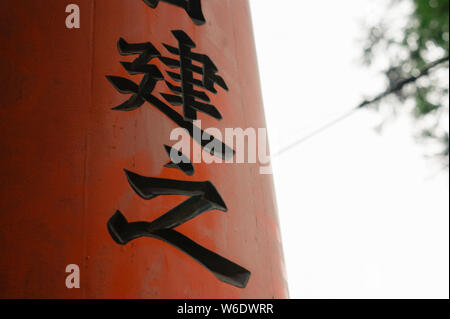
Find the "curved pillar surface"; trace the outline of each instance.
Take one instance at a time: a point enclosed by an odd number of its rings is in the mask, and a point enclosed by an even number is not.
[[[141,106],[127,112],[111,110],[130,97],[117,91],[105,76],[123,77],[139,84],[143,74],[130,75],[119,62],[132,62],[138,55],[120,55],[118,42],[121,37],[129,43],[151,42],[162,55],[176,58],[162,44],[179,47],[172,31],[181,29],[196,43],[194,51],[207,55],[217,67],[229,90],[225,90],[216,84],[217,95],[206,91],[223,120],[198,112],[203,128],[216,127],[225,133],[225,128],[265,128],[265,123],[248,0],[202,0],[202,11],[207,23],[199,24],[183,9],[162,1],[154,8],[139,0],[62,0],[28,1],[2,0],[0,4],[1,20],[0,68],[2,93],[0,99],[0,298],[286,298],[287,290],[272,175],[260,175],[260,164],[218,164],[194,163],[195,173],[190,177],[178,169],[164,167],[170,161],[164,145],[174,146],[169,134],[177,125],[148,101]],[[154,220],[194,195],[186,193],[143,199],[130,185],[124,170],[147,177],[188,181],[211,181],[227,207],[228,211],[210,210],[178,226],[175,230],[205,248],[248,270],[251,274],[245,289],[223,281],[183,251],[156,238],[140,238],[123,245],[116,243],[106,225],[117,210],[131,222]],[[67,29],[65,22],[68,3],[78,4],[82,21],[79,29]],[[70,263],[80,267],[80,288],[66,288],[66,268]],[[158,81],[152,94],[164,102],[161,93],[171,93],[164,81]],[[158,59],[148,63],[157,66],[168,83],[167,66]],[[183,107],[170,105],[171,109],[183,114]]]

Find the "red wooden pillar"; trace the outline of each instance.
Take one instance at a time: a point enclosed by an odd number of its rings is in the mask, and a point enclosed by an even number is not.
[[[0,80],[2,91],[0,98],[0,283],[0,298],[286,298],[287,290],[272,177],[259,174],[259,164],[195,164],[195,175],[190,177],[177,170],[165,168],[168,158],[163,146],[173,144],[169,137],[176,125],[157,109],[148,103],[133,111],[121,112],[110,110],[127,99],[106,81],[105,75],[122,76],[138,83],[142,75],[130,76],[119,63],[133,58],[119,55],[117,44],[120,37],[131,43],[151,42],[163,55],[169,55],[162,44],[177,45],[171,30],[184,30],[196,44],[194,51],[209,55],[229,87],[228,92],[219,88],[217,95],[208,94],[224,118],[220,121],[201,113],[202,128],[264,128],[265,123],[248,0],[202,0],[202,8],[206,23],[197,25],[183,9],[161,1],[155,9],[139,0],[61,0],[31,1],[1,0],[0,5]],[[131,188],[124,173],[124,168],[144,176],[191,181],[212,181],[228,207],[228,212],[209,211],[175,229],[208,249],[238,264],[252,273],[246,288],[238,288],[221,281],[197,262],[179,250],[157,239],[142,238],[121,246],[112,239],[105,225],[118,209],[131,221],[151,221],[185,200],[186,196],[161,196],[148,201],[141,198]],[[81,17],[80,29],[66,29],[66,7],[70,2],[79,5]],[[80,266],[80,288],[67,289],[65,282],[69,263]],[[154,91],[155,96],[168,91],[164,83],[160,81]],[[158,61],[156,65],[166,75],[164,65]]]

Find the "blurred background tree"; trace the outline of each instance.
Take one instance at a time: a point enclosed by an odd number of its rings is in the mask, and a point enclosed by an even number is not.
[[[364,63],[368,66],[376,67],[382,69],[387,83],[386,91],[374,98],[363,102],[359,107],[369,107],[378,111],[390,110],[390,114],[395,115],[406,110],[413,115],[417,129],[416,135],[421,142],[431,148],[430,153],[448,168],[449,160],[449,89],[448,85],[449,53],[449,0],[390,0],[385,16],[381,20],[367,26],[368,32],[364,46]]]

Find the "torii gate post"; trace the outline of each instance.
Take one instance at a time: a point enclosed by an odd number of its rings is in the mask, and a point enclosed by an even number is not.
[[[284,298],[288,297],[272,176],[260,174],[259,164],[218,164],[192,163],[183,167],[168,163],[173,143],[169,133],[176,127],[193,128],[192,120],[201,119],[203,128],[215,127],[223,132],[227,128],[266,128],[248,0],[81,0],[65,1],[1,0],[0,5],[0,78],[2,90],[0,103],[0,298]]]

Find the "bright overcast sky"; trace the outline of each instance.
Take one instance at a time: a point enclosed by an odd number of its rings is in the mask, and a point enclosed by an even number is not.
[[[440,169],[423,156],[424,150],[412,139],[412,128],[407,118],[388,125],[381,136],[374,129],[382,118],[375,113],[362,111],[344,122],[273,160],[275,182],[291,298],[449,298],[449,187],[448,172],[437,173]],[[252,11],[272,154],[360,103],[364,95],[380,92],[383,88],[382,79],[359,65],[358,60],[362,50],[358,41],[362,36],[361,20],[375,19],[377,12],[382,12],[382,1],[364,0],[334,0],[312,1],[286,0],[250,0]]]

